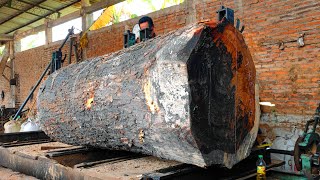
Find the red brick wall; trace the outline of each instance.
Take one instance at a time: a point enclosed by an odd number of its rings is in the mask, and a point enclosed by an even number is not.
[[[260,84],[260,95],[261,101],[269,101],[276,104],[275,111],[280,114],[287,114],[298,115],[313,114],[317,104],[320,100],[320,5],[319,0],[308,0],[304,1],[296,0],[279,1],[271,0],[229,0],[223,1],[224,5],[235,10],[235,16],[239,18],[245,25],[245,30],[243,34],[254,59]],[[189,16],[196,15],[196,20],[212,19],[216,18],[216,10],[220,8],[220,1],[207,0],[199,1],[194,1],[193,8],[187,8],[186,3],[149,14],[154,20],[157,34],[162,34],[184,26],[189,22]],[[36,81],[51,58],[51,53],[59,47],[59,42],[49,47],[41,47],[18,53],[16,53],[16,73],[18,73],[20,78],[20,93],[18,97],[20,103],[27,95],[31,87]],[[87,57],[89,58],[98,56],[122,49],[123,43],[123,33],[126,26],[132,27],[138,20],[138,18],[110,26],[88,33],[89,43],[87,50]],[[298,49],[296,41],[300,33],[305,33],[305,46]],[[284,42],[285,46],[284,50],[279,49],[279,42]],[[269,109],[263,109],[264,112],[269,112]],[[4,82],[1,78],[0,85]]]
[[[260,86],[260,97],[261,101],[269,101],[275,104],[275,109],[278,114],[298,114],[302,115],[309,114],[314,114],[317,104],[320,103],[320,1],[316,0],[305,0],[307,1],[295,0],[278,1],[272,0],[241,0],[233,1],[223,1],[224,5],[235,10],[235,16],[239,18],[246,26],[243,34],[254,59]],[[215,17],[215,12],[220,6],[220,1],[205,1],[196,4],[197,18],[199,20]],[[301,48],[297,47],[297,40],[300,33],[305,33],[305,46]],[[284,42],[285,46],[284,50],[279,50],[279,42]],[[269,112],[270,108],[263,108],[263,112]]]

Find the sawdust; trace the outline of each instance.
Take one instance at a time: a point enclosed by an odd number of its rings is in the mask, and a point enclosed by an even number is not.
[[[142,175],[143,174],[153,172],[157,170],[174,166],[182,164],[176,161],[162,160],[158,158],[151,156],[148,157],[144,157],[136,159],[128,160],[120,162],[100,164],[99,166],[88,169],[88,170],[93,171],[96,173],[99,173],[106,174],[110,177],[116,177],[122,179],[141,179]]]

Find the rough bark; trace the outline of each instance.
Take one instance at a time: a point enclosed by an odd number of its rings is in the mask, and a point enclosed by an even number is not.
[[[84,145],[112,149],[127,150],[192,164],[203,167],[215,164],[223,165],[229,168],[247,156],[255,139],[258,128],[255,118],[255,70],[252,58],[241,34],[231,24],[206,22],[194,24],[148,41],[123,50],[66,67],[49,76],[42,86],[38,96],[38,113],[42,129],[55,140],[74,145]]]

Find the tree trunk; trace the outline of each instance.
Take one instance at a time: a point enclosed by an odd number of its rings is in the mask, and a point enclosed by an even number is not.
[[[258,123],[255,119],[255,68],[249,51],[241,34],[231,25],[224,22],[219,24],[208,22],[195,24],[120,51],[66,67],[50,75],[41,88],[38,95],[38,113],[42,129],[53,139],[69,144],[91,146],[118,150],[127,150],[156,156],[162,158],[174,160],[203,167],[215,164],[223,165],[229,168],[246,157],[250,152],[251,146],[255,140],[258,128]]]

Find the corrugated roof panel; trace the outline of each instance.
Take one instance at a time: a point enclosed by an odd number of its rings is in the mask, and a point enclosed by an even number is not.
[[[14,21],[20,21],[18,22],[22,21],[23,24],[23,21],[29,21],[35,19],[37,17],[39,16],[37,16],[28,14],[24,13],[25,14],[22,14],[18,16],[17,16],[13,19],[11,20]]]
[[[66,8],[60,11],[61,13],[61,17],[65,16],[66,15],[74,12],[78,10],[79,9],[73,8]]]
[[[0,7],[0,11],[7,14],[10,14],[10,16],[13,15],[19,11],[12,9],[5,6],[1,8]]]
[[[0,28],[0,34],[2,34],[7,31],[9,31],[12,27],[7,26],[3,25],[1,25]]]
[[[48,0],[48,1],[41,3],[41,5],[45,5],[47,7],[51,7],[49,8],[56,9],[62,7],[71,3],[71,2],[75,2],[74,1],[60,2],[58,2],[54,0]]]
[[[12,21],[9,21],[3,24],[4,25],[8,27],[11,27],[11,29],[15,28],[25,23],[26,22],[20,22],[14,21],[16,22]]]
[[[46,0],[45,2],[41,2],[45,0],[22,0],[26,2],[22,2],[17,0],[12,0],[12,8],[5,6],[0,7],[0,34],[13,30],[24,25],[27,26],[19,30],[25,30],[42,25],[44,23],[44,19],[39,20],[36,22],[29,25],[25,25],[31,22],[40,18],[39,16],[43,16],[51,13],[74,2],[78,0]],[[61,17],[74,12],[81,8],[81,3],[79,2],[59,11],[61,13]],[[90,0],[91,5],[100,1],[101,0]],[[1,22],[7,19],[12,18],[10,17],[15,17],[5,23],[1,24]],[[43,7],[45,8],[37,7],[30,8],[34,5],[31,4],[36,4]],[[53,13],[56,15],[49,16],[55,19],[58,17],[57,13]],[[26,12],[22,13],[25,9],[31,9]],[[51,11],[47,9],[53,10]]]

